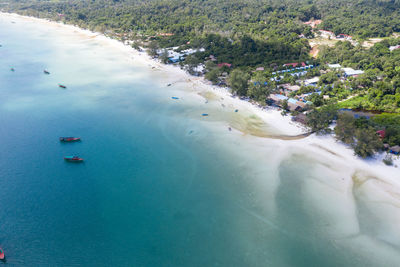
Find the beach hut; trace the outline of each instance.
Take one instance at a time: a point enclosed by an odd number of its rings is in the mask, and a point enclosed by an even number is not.
[[[392,153],[398,155],[400,154],[400,146],[398,145],[390,147],[390,153]]]

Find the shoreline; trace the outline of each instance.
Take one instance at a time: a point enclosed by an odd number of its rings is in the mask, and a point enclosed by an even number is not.
[[[400,171],[396,167],[384,165],[382,161],[384,153],[379,154],[373,158],[367,159],[362,159],[354,156],[353,151],[345,145],[336,141],[333,136],[329,135],[320,137],[313,134],[308,134],[300,124],[291,120],[291,116],[282,116],[279,110],[275,108],[264,109],[248,101],[242,100],[237,97],[233,97],[227,89],[210,84],[204,77],[197,77],[189,74],[177,66],[164,64],[159,61],[148,56],[146,52],[141,52],[118,40],[108,37],[101,33],[80,28],[76,26],[53,21],[45,19],[11,13],[0,12],[0,16],[14,18],[26,21],[32,21],[49,26],[58,27],[66,29],[82,34],[87,38],[96,39],[101,42],[105,42],[117,49],[129,55],[129,60],[133,60],[137,64],[148,67],[152,71],[161,71],[164,76],[165,84],[170,84],[179,86],[182,84],[187,88],[192,88],[193,92],[207,100],[207,97],[201,94],[212,93],[222,104],[221,99],[225,102],[244,112],[246,116],[256,116],[268,125],[271,125],[281,133],[274,135],[259,135],[251,133],[243,132],[239,129],[235,129],[238,133],[249,134],[255,137],[271,141],[280,141],[290,143],[295,142],[309,150],[323,150],[328,154],[334,151],[334,154],[346,155],[347,159],[354,161],[355,165],[375,165],[375,167],[380,167],[381,171],[385,170],[390,173],[394,170]],[[400,166],[400,158],[398,157],[393,160],[394,165]],[[351,151],[351,156],[348,152]]]

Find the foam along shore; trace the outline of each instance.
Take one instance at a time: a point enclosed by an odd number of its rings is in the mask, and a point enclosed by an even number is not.
[[[309,205],[326,217],[328,222],[320,226],[330,232],[332,243],[352,247],[360,247],[368,252],[372,250],[390,254],[394,261],[400,260],[400,255],[394,251],[393,246],[400,246],[400,231],[397,226],[400,222],[400,168],[385,166],[380,159],[362,160],[354,156],[352,149],[334,140],[332,136],[318,136],[314,135],[296,140],[282,140],[286,138],[266,138],[264,137],[295,136],[305,132],[301,126],[292,122],[289,116],[283,117],[278,110],[272,109],[264,110],[248,102],[232,97],[226,89],[210,85],[202,78],[191,76],[179,68],[171,65],[165,65],[150,58],[146,53],[137,51],[127,45],[99,34],[68,25],[30,17],[25,17],[14,14],[0,13],[0,18],[8,17],[18,22],[33,22],[62,31],[76,32],[86,39],[94,39],[98,42],[113,46],[127,54],[126,58],[157,73],[168,90],[181,90],[183,95],[187,95],[195,101],[185,102],[186,98],[180,98],[179,104],[201,106],[205,108],[213,107],[210,111],[204,110],[210,115],[202,122],[211,126],[216,134],[215,141],[240,157],[255,159],[260,162],[260,169],[255,176],[249,172],[249,177],[260,180],[261,186],[270,191],[269,198],[266,200],[272,211],[274,207],[274,190],[279,186],[280,170],[287,167],[284,162],[290,160],[304,162],[304,170],[300,168],[298,172],[309,171],[310,174],[302,190],[307,197]],[[267,183],[263,179],[265,159],[269,160],[268,165],[275,165],[276,179]],[[366,224],[363,216],[373,217],[374,226]],[[203,112],[198,112],[199,121]],[[394,163],[400,166],[398,158]],[[228,131],[228,126],[232,127],[233,131]]]

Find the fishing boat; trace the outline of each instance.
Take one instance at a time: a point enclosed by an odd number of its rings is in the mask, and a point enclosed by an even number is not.
[[[82,139],[79,137],[61,137],[58,139],[62,142],[72,142],[79,141]]]
[[[64,85],[61,84],[57,85],[61,88],[64,88],[65,90],[66,86]]]
[[[76,162],[78,163],[83,162],[84,159],[77,156],[65,156],[64,159],[65,161],[72,162]]]
[[[51,73],[47,70],[42,71],[45,73],[43,74],[49,74]]]
[[[0,247],[0,259],[1,261],[5,261],[5,256],[4,252]]]

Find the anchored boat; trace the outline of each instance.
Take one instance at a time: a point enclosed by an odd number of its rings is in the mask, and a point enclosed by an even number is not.
[[[74,162],[78,163],[83,162],[84,159],[77,156],[65,156],[64,159],[65,161],[70,162]]]
[[[58,139],[62,142],[72,142],[79,141],[82,139],[79,137],[61,137]]]
[[[4,252],[0,247],[0,259],[1,261],[5,261],[5,256]]]

